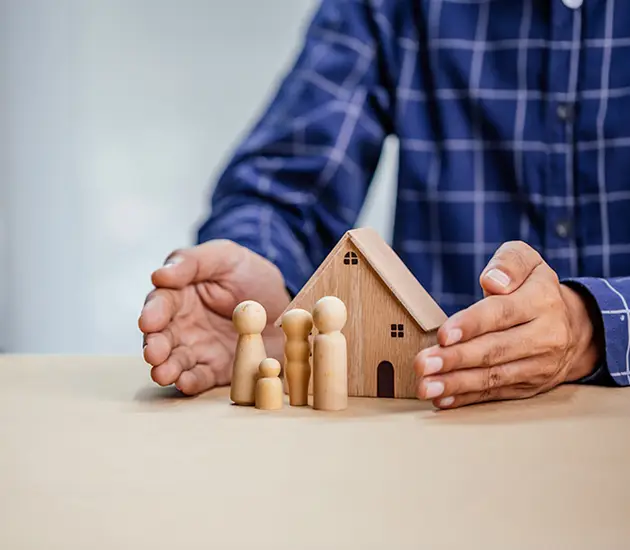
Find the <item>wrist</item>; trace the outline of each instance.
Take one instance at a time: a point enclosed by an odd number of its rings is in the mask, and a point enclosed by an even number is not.
[[[566,377],[566,382],[574,382],[591,374],[598,367],[603,355],[603,330],[599,309],[591,296],[581,292],[572,287],[562,284],[561,293],[566,306],[571,335],[571,349]]]

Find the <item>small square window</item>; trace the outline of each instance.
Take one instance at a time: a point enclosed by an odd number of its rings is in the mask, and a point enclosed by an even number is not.
[[[397,323],[394,323],[390,324],[390,334],[392,338],[404,338],[404,325],[402,324]]]
[[[358,263],[358,257],[356,253],[352,251],[345,253],[343,263],[344,261],[344,265],[357,265]]]

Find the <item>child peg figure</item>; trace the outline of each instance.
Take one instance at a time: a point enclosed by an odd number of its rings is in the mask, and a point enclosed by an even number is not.
[[[230,399],[237,405],[254,405],[256,384],[261,361],[267,357],[262,335],[267,322],[266,312],[262,305],[256,302],[248,300],[238,304],[234,310],[232,320],[235,328],[239,335],[235,352],[230,395]]]
[[[266,358],[260,363],[258,380],[256,384],[255,399],[255,408],[263,410],[278,410],[282,408],[284,395],[282,382],[279,377],[281,370],[281,365],[276,359],[270,358]]]
[[[311,349],[309,339],[313,326],[313,317],[308,311],[301,309],[293,309],[283,314],[281,326],[286,336],[285,353],[285,371],[288,384],[290,406],[308,406],[308,392],[311,375],[310,356]]]
[[[313,311],[313,322],[319,333],[314,337],[313,356],[313,408],[318,410],[331,411],[339,411],[347,408],[348,396],[347,342],[341,331],[347,322],[347,310],[344,303],[338,298],[333,296],[327,296],[320,299],[315,305]]]

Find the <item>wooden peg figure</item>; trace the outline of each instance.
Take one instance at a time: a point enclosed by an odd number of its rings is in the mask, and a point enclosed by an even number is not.
[[[347,321],[347,310],[344,303],[338,298],[333,296],[327,296],[320,299],[315,305],[313,311],[313,322],[319,333],[314,337],[313,356],[313,409],[332,411],[347,409],[348,397],[347,344],[345,337],[341,332]]]
[[[275,359],[271,358],[267,358],[260,362],[258,379],[256,384],[255,401],[255,408],[263,410],[277,410],[282,408],[284,395],[282,382],[279,377],[281,370],[280,363]]]
[[[308,406],[308,392],[311,375],[310,356],[310,346],[309,337],[313,327],[313,317],[308,311],[301,309],[292,309],[283,315],[281,325],[286,336],[285,351],[285,369],[288,385],[290,406]]]
[[[267,322],[266,312],[262,305],[253,301],[244,301],[235,307],[232,318],[234,327],[239,334],[235,352],[231,385],[230,398],[236,405],[254,405],[256,384],[261,361],[267,357],[262,335]]]

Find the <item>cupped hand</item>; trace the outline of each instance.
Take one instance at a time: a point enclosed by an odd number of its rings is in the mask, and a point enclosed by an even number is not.
[[[558,276],[533,248],[522,242],[509,242],[500,247],[479,278],[485,298],[450,317],[438,330],[438,345],[420,351],[413,364],[418,376],[417,398],[433,401],[438,408],[453,408],[486,401],[526,398],[549,390],[562,383],[578,380],[592,372],[601,357],[599,329],[588,303],[575,290],[559,282]]]
[[[282,358],[283,336],[281,330],[273,327],[273,323],[290,302],[281,273],[272,263],[259,255],[231,241],[214,240],[192,248],[173,252],[164,265],[151,275],[155,289],[148,295],[138,322],[140,330],[144,333],[144,360],[152,366],[151,377],[160,386],[174,385],[182,392],[189,395],[201,393],[215,386],[229,384],[237,335],[232,324],[232,311],[240,302],[252,299],[262,304],[267,313],[267,326],[263,334],[268,355],[278,359]]]

